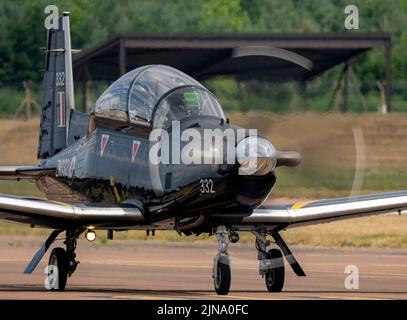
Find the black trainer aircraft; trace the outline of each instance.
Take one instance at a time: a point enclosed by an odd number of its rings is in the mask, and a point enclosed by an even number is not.
[[[0,219],[53,230],[27,267],[24,273],[32,273],[45,253],[63,231],[66,249],[59,247],[53,249],[49,259],[49,276],[52,290],[64,290],[68,277],[73,274],[78,264],[75,252],[78,238],[83,232],[89,241],[95,240],[97,230],[107,230],[108,238],[113,239],[113,232],[127,230],[174,230],[181,234],[192,235],[207,233],[216,236],[219,246],[213,264],[214,287],[218,294],[228,294],[231,281],[230,259],[227,251],[229,241],[235,244],[239,239],[238,232],[252,232],[256,237],[260,275],[264,277],[268,292],[282,291],[285,275],[284,258],[298,276],[306,275],[279,233],[283,229],[367,215],[401,211],[407,208],[407,191],[271,206],[261,204],[269,196],[276,181],[276,166],[298,166],[301,157],[295,152],[276,151],[271,143],[263,138],[247,134],[240,137],[232,147],[238,151],[254,148],[255,160],[249,157],[248,161],[189,163],[177,162],[172,149],[172,161],[168,163],[151,161],[151,154],[156,145],[151,140],[153,130],[170,130],[169,140],[173,141],[174,132],[171,127],[178,121],[180,130],[193,129],[201,133],[208,129],[235,132],[241,129],[230,124],[215,96],[193,78],[173,68],[161,65],[142,66],[124,75],[111,85],[97,100],[90,114],[75,111],[69,25],[69,13],[58,18],[59,28],[48,29],[44,82],[44,91],[38,147],[38,164],[24,167],[0,167],[0,178],[6,180],[28,179],[35,182],[48,200],[0,194]],[[201,149],[204,157],[220,150]],[[251,174],[240,174],[240,169],[252,168]],[[268,236],[275,240],[276,248],[268,248],[271,244]],[[157,154],[162,159],[166,151],[163,147]],[[170,144],[167,151],[176,146]]]

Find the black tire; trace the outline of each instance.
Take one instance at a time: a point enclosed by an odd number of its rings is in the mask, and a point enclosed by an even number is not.
[[[266,273],[265,278],[266,287],[269,292],[281,292],[283,288],[284,284],[285,276],[285,270],[283,256],[280,250],[276,249],[270,249],[268,252],[268,259],[272,259],[272,266],[270,270]]]
[[[214,280],[214,284],[215,290],[218,295],[227,295],[229,292],[230,287],[231,283],[231,273],[230,266],[219,262],[217,264],[217,275],[215,279]]]
[[[50,256],[48,266],[49,267],[48,274],[48,278],[51,291],[64,291],[67,282],[68,274],[68,261],[66,251],[62,248],[58,247],[53,249]],[[52,267],[57,267],[58,273],[57,277],[52,276],[55,269]],[[52,282],[57,280],[57,283]]]

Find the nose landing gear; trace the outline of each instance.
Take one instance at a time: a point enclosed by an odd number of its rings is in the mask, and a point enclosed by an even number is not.
[[[216,235],[218,242],[218,254],[215,256],[213,264],[213,277],[215,290],[218,295],[227,295],[229,291],[231,283],[231,279],[230,258],[227,251],[228,245],[228,238],[229,232],[225,226],[218,226],[216,230]]]

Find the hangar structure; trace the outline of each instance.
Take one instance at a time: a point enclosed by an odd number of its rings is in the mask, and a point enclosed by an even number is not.
[[[277,82],[295,80],[305,83],[332,67],[343,64],[346,74],[350,62],[356,57],[372,49],[384,49],[385,73],[383,77],[383,90],[387,111],[391,111],[391,36],[387,33],[371,33],[347,32],[345,33],[311,33],[287,34],[265,33],[250,34],[246,33],[202,34],[151,34],[147,33],[127,34],[120,34],[92,48],[74,56],[73,63],[75,82],[83,84],[84,109],[88,109],[87,102],[88,81],[104,80],[113,81],[128,71],[143,65],[152,64],[165,64],[176,68],[200,80],[222,75],[233,75],[242,80],[255,79]],[[304,58],[304,64],[308,61],[312,62],[311,69],[305,65],[290,62],[290,57],[286,50]]]

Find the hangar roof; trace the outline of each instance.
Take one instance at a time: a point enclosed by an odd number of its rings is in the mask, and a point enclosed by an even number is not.
[[[306,80],[315,76],[370,49],[377,48],[389,49],[391,45],[390,35],[386,33],[370,33],[348,32],[344,33],[278,34],[270,33],[250,34],[246,33],[212,34],[150,34],[146,33],[132,34],[121,34],[86,51],[74,56],[73,64],[75,80],[80,81],[89,79],[94,80],[114,80],[128,71],[143,65],[154,64],[165,64],[176,68],[200,80],[214,76],[231,74],[243,78],[265,79],[270,81],[297,80]]]

